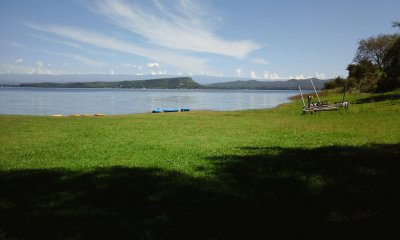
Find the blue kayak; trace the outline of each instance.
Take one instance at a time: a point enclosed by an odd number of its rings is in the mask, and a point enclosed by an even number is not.
[[[154,109],[153,108],[152,113],[161,113],[162,111],[162,109],[158,108]]]
[[[167,112],[165,113],[172,112],[180,112],[178,111],[185,112],[190,111],[190,108],[186,107],[182,108],[157,108],[152,110],[152,113],[158,113]]]
[[[164,107],[163,112],[177,112],[181,109],[173,108],[165,108]]]

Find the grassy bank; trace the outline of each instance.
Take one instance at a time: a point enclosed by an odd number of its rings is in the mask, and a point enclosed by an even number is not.
[[[66,239],[133,237],[140,239],[230,239],[235,238],[244,239],[281,230],[283,235],[298,232],[327,232],[338,233],[345,231],[365,233],[374,229],[397,229],[400,225],[400,161],[400,90],[382,95],[358,95],[358,104],[336,112],[323,112],[312,115],[300,115],[302,103],[298,101],[272,109],[230,112],[196,112],[164,114],[144,114],[98,117],[66,117],[62,118],[15,116],[0,116],[0,237]],[[330,101],[341,101],[341,95],[332,94],[323,98]],[[351,103],[356,99],[354,94],[347,97]]]

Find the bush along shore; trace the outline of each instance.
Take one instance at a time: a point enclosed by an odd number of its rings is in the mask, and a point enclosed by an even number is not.
[[[76,117],[0,116],[0,238],[11,239],[243,239],[266,238],[275,234],[282,236],[312,236],[325,237],[348,236],[382,236],[398,233],[400,221],[400,90],[383,94],[353,93],[345,95],[351,107],[332,112],[321,112],[310,115],[301,115],[303,103],[300,99],[273,109],[226,112],[185,112],[178,114],[145,114],[106,116],[98,118]],[[341,101],[342,95],[332,93],[320,97],[329,102]]]

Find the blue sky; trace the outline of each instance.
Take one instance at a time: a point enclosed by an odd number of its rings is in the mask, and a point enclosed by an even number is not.
[[[339,76],[347,76],[346,67],[352,61],[358,40],[383,33],[393,33],[397,30],[391,27],[391,22],[400,20],[400,1],[396,0],[325,0],[245,0],[138,0],[134,1],[122,0],[66,0],[62,1],[46,0],[1,0],[0,5],[0,73],[37,74],[122,74],[145,75],[151,74],[159,76],[170,75],[204,75],[273,80],[295,78],[299,79],[311,77],[328,78]]]

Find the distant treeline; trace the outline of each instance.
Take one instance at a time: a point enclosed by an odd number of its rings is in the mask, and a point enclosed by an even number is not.
[[[309,90],[313,89],[310,79],[302,80],[272,81],[261,81],[253,80],[243,81],[239,80],[237,81],[217,83],[205,85],[202,85],[196,82],[190,77],[179,77],[175,78],[169,78],[145,80],[141,80],[109,82],[104,81],[86,82],[79,82],[57,83],[52,82],[34,83],[24,83],[17,86],[22,87],[31,87],[54,88],[121,88],[152,89],[231,89],[266,90],[297,90],[299,86],[303,89]],[[318,89],[322,89],[325,81],[319,79],[313,78],[314,85]]]

